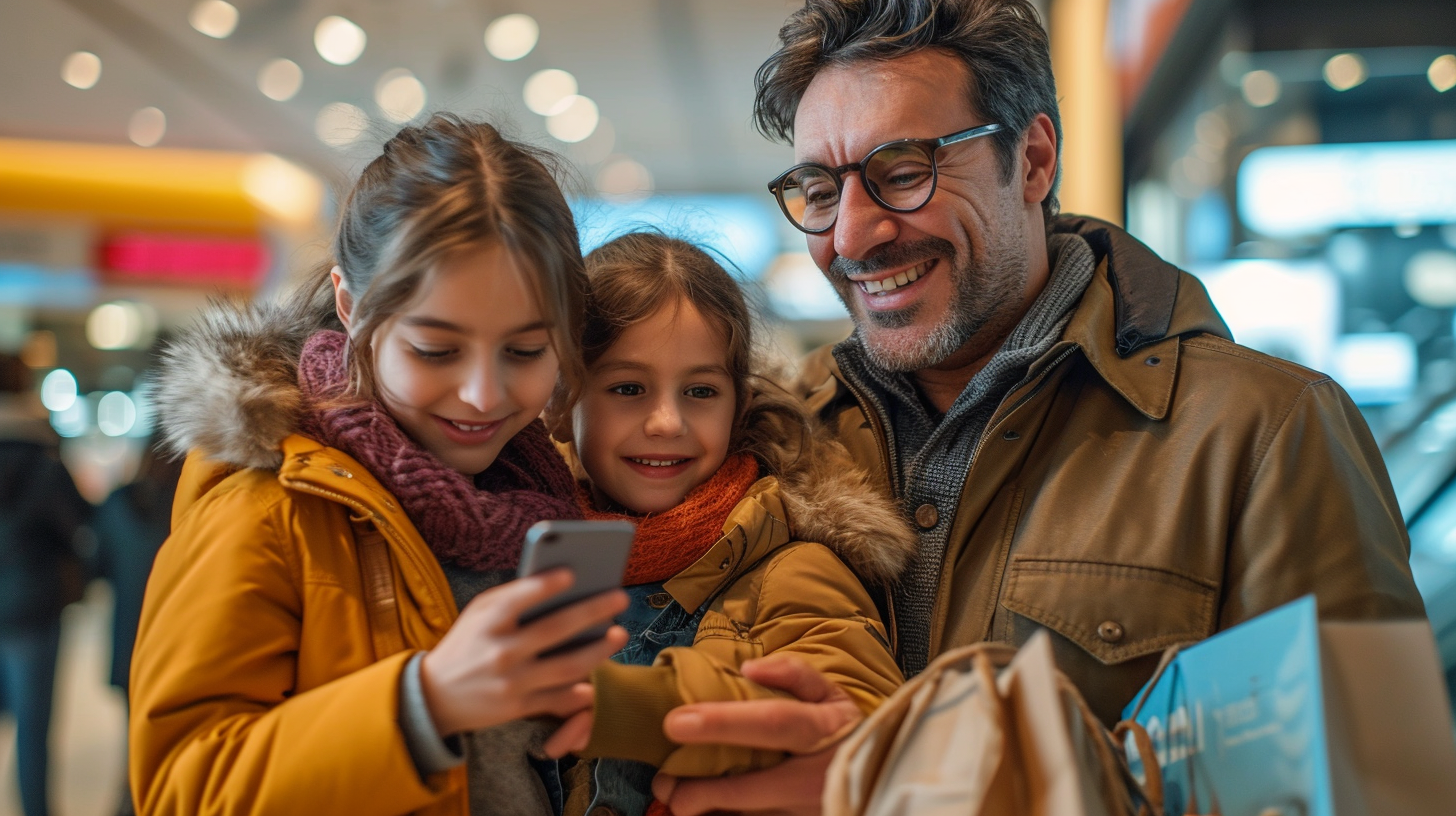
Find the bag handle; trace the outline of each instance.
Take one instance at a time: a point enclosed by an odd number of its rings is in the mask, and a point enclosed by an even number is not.
[[[1155,816],[1163,814],[1164,793],[1161,770],[1152,741],[1145,728],[1136,720],[1152,691],[1179,653],[1181,646],[1176,645],[1165,650],[1154,673],[1145,686],[1130,716],[1117,724],[1112,734],[1121,746],[1126,744],[1126,735],[1131,733],[1140,758],[1144,766],[1146,781],[1144,786],[1150,805],[1156,795]],[[1197,759],[1195,754],[1187,759],[1188,779],[1188,801],[1184,816],[1197,816],[1200,812],[1197,787],[1195,783],[1195,766]],[[1208,816],[1219,816],[1221,809],[1217,794],[1210,785],[1209,792],[1212,808]]]
[[[361,574],[376,661],[405,649],[400,619],[392,561],[388,545],[379,529],[368,519],[351,517],[360,563]]]
[[[1180,651],[1181,646],[1175,645],[1165,650],[1151,678],[1147,681],[1132,713],[1126,720],[1134,720],[1138,717],[1152,690],[1157,684],[1166,670],[1173,662]]]
[[[1127,734],[1131,733],[1140,759],[1143,763],[1145,780],[1142,786],[1144,795],[1154,816],[1161,816],[1164,812],[1165,793],[1162,781],[1161,770],[1152,741],[1145,728],[1133,719],[1126,719],[1118,723],[1112,733],[1114,739],[1119,746],[1125,746]]]

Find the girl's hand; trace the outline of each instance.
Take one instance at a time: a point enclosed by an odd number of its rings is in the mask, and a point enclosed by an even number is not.
[[[535,605],[568,589],[575,580],[569,570],[560,569],[510,582],[483,592],[470,602],[441,641],[421,662],[421,680],[425,699],[436,728],[442,736],[489,727],[527,716],[549,714],[565,718],[591,707],[592,691],[586,680],[594,667],[624,646],[628,634],[619,626],[612,626],[603,639],[563,654],[541,659],[537,655],[567,641],[582,630],[608,622],[628,606],[627,594],[618,590],[590,597],[522,626],[518,623],[520,615]]]
[[[587,708],[573,715],[557,729],[545,743],[542,750],[545,755],[553,759],[559,759],[569,753],[576,753],[585,749],[588,745],[594,721],[593,708]]]

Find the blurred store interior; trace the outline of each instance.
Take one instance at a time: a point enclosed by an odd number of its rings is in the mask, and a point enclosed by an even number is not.
[[[486,118],[569,159],[566,176],[587,249],[632,224],[655,224],[715,247],[754,289],[787,354],[844,336],[845,314],[763,185],[792,162],[789,147],[767,142],[750,127],[753,76],[795,0],[229,0],[30,0],[0,5],[0,351],[22,355],[83,495],[97,504],[134,474],[151,432],[147,376],[158,346],[212,297],[269,297],[324,260],[339,192],[398,126],[442,109]],[[1359,402],[1384,452],[1412,538],[1412,560],[1452,683],[1456,678],[1456,90],[1456,4],[1443,0],[1041,0],[1052,39],[1066,131],[1062,209],[1109,218],[1203,280],[1240,342],[1332,374]],[[59,814],[111,813],[121,772],[122,703],[105,683],[107,587],[99,585],[68,616],[54,742],[61,754],[52,782]],[[0,815],[18,812],[8,723],[0,723]]]

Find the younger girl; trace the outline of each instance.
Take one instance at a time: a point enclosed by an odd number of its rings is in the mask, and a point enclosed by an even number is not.
[[[547,814],[552,809],[540,777],[527,762],[528,715],[569,716],[590,704],[589,671],[626,641],[619,627],[598,643],[549,659],[536,655],[623,610],[622,592],[598,596],[521,627],[519,613],[570,585],[567,572],[512,581],[524,532],[536,520],[578,517],[574,483],[538,418],[563,373],[568,394],[579,379],[578,339],[585,282],[573,218],[541,157],[480,124],[443,116],[401,131],[365,170],[342,208],[332,268],[287,305],[216,309],[169,350],[160,384],[164,429],[178,450],[191,450],[173,508],[173,533],[159,553],[147,592],[133,664],[130,776],[142,814]]]
[[[632,635],[625,649],[593,673],[595,708],[566,725],[548,747],[608,759],[579,763],[565,771],[568,813],[641,813],[648,807],[653,767],[677,776],[709,776],[764,767],[783,757],[738,748],[672,745],[661,732],[666,712],[685,703],[774,696],[737,673],[743,661],[775,652],[797,654],[838,683],[868,713],[902,682],[876,608],[855,575],[883,583],[895,577],[916,538],[890,499],[878,494],[840,446],[810,436],[804,408],[784,391],[753,373],[750,315],[737,284],[708,254],[687,242],[648,232],[625,235],[592,252],[586,262],[591,285],[582,347],[588,371],[580,399],[556,432],[572,440],[587,518],[634,520],[638,527],[627,576],[631,606],[619,620]],[[574,739],[590,720],[590,739]]]

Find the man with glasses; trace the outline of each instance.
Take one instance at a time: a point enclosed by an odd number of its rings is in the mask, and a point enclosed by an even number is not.
[[[787,218],[806,235],[809,252],[847,305],[856,326],[850,339],[808,357],[801,380],[807,400],[867,469],[897,495],[920,530],[920,551],[895,586],[876,588],[898,661],[911,677],[943,650],[983,640],[1023,643],[1039,627],[1051,631],[1058,662],[1101,718],[1110,722],[1151,674],[1164,648],[1201,639],[1312,591],[1326,618],[1419,617],[1424,608],[1410,575],[1408,538],[1377,448],[1353,403],[1328,377],[1234,344],[1201,285],[1117,228],[1093,219],[1057,216],[1060,127],[1046,37],[1029,0],[810,0],[780,31],[782,46],[757,72],[756,120],[764,134],[793,142],[797,164],[768,185]],[[786,751],[792,757],[775,768],[721,780],[658,780],[657,791],[678,816],[728,809],[752,812],[815,812],[832,747],[860,717],[841,692],[801,664],[771,659],[745,665],[745,674],[798,699],[682,706],[667,717],[664,729],[678,742],[725,742]]]

